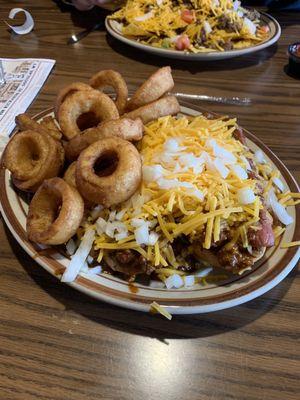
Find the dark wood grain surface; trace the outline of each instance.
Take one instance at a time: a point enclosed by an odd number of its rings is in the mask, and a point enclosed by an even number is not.
[[[103,399],[130,400],[134,399],[197,400],[295,400],[299,398],[300,381],[299,370],[299,307],[300,279],[296,269],[277,287],[265,295],[244,305],[233,309],[206,315],[174,317],[172,321],[107,305],[93,300],[57,282],[23,252],[2,222],[1,224],[0,275],[0,400],[84,400]],[[22,37],[12,35],[3,23],[11,7],[19,7],[21,2],[0,0],[0,56],[5,57],[43,57],[56,59],[56,66],[40,93],[29,109],[32,114],[51,106],[58,88],[75,80],[86,81],[90,75],[100,69],[113,68],[121,72],[132,89],[142,82],[156,67],[168,64],[172,66],[177,91],[213,95],[250,97],[254,101],[251,107],[202,104],[214,111],[238,116],[241,124],[259,136],[286,164],[299,182],[300,174],[300,82],[284,73],[287,62],[287,45],[300,39],[300,13],[283,13],[274,15],[282,25],[283,32],[278,44],[262,52],[237,59],[210,63],[185,63],[156,58],[124,46],[111,38],[103,31],[95,32],[74,46],[66,46],[66,39],[103,16],[103,12],[75,13],[66,8],[62,10],[51,0],[27,1],[22,3],[32,14],[36,23],[34,32]]]

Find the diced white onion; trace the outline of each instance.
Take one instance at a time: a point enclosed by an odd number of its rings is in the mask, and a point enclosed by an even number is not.
[[[72,238],[67,242],[66,246],[66,250],[69,255],[73,255],[76,249],[76,245],[74,240]]]
[[[239,179],[244,180],[248,179],[248,175],[245,169],[240,166],[241,165],[236,164],[231,166],[231,169],[233,172]]]
[[[169,179],[171,180],[161,178],[157,181],[158,185],[161,189],[165,189],[167,190],[169,189],[182,187],[188,189],[192,189],[188,192],[192,195],[199,198],[200,200],[204,200],[204,196],[202,192],[196,188],[195,187],[192,183],[188,182],[182,182],[177,179]]]
[[[178,185],[179,181],[176,179],[167,179],[161,178],[157,181],[159,188],[164,189],[170,189],[178,187]]]
[[[179,163],[184,166],[190,166],[191,162],[191,158],[192,160],[195,156],[191,153],[183,153],[178,159]]]
[[[224,148],[218,145],[214,139],[210,139],[206,141],[206,146],[213,149],[214,156],[220,159],[221,159],[224,164],[235,164],[236,162],[236,158],[231,152]]]
[[[157,241],[159,237],[159,235],[155,232],[151,232],[149,235],[148,245],[150,245],[154,246]]]
[[[127,231],[125,232],[126,231],[119,233],[115,234],[114,238],[115,238],[116,241],[119,241],[124,239],[128,237],[128,233]]]
[[[193,196],[197,198],[202,201],[204,200],[204,195],[202,191],[198,189],[192,189],[194,190],[190,190],[189,193]]]
[[[116,210],[114,210],[109,213],[109,217],[108,220],[110,221],[114,221],[115,219],[116,214]]]
[[[135,234],[135,238],[138,244],[153,245],[157,242],[159,236],[157,233],[153,232],[148,233],[151,226],[153,228],[156,224],[156,222],[144,221],[143,219],[133,218],[131,221],[131,225],[136,228],[134,234]]]
[[[229,174],[229,170],[220,159],[215,159],[214,161],[208,160],[206,163],[206,169],[210,171],[219,173],[224,180],[228,175]]]
[[[154,165],[152,166],[143,166],[142,170],[143,174],[143,178],[146,182],[150,182],[155,181],[165,175],[167,171],[160,165]]]
[[[294,221],[293,217],[289,214],[288,213],[283,205],[277,201],[277,199],[274,193],[275,192],[270,191],[269,194],[270,204],[273,211],[276,216],[279,220],[279,221],[285,225],[288,225],[294,222]]]
[[[197,157],[196,157],[191,153],[186,153],[182,155],[181,155],[178,160],[180,163],[182,165],[188,168],[192,168],[194,173],[197,174],[201,173],[203,169],[203,165],[204,161],[203,158]]]
[[[209,162],[212,162],[212,160],[209,154],[205,151],[203,151],[198,159],[199,163],[204,164],[205,162],[205,164]]]
[[[192,185],[190,182],[180,182],[179,180],[179,184],[178,186],[186,188],[189,188],[194,189],[193,183]]]
[[[90,264],[94,261],[94,258],[93,257],[89,255],[87,258],[87,263]]]
[[[94,220],[98,217],[100,213],[103,209],[103,206],[102,205],[98,205],[94,207],[90,213],[91,216],[93,220]]]
[[[100,235],[104,233],[106,229],[107,223],[102,217],[99,217],[97,220],[95,226],[96,224],[96,230],[99,236]]]
[[[120,211],[116,214],[115,219],[121,221],[119,220],[123,220],[122,219],[125,214],[127,210],[125,209],[124,209]]]
[[[203,165],[199,163],[199,164],[194,165],[193,168],[193,172],[196,174],[200,174],[203,170]]]
[[[184,284],[184,282],[180,275],[176,274],[174,274],[170,276],[165,280],[165,284],[167,288],[168,289],[175,288],[179,288],[183,286]]]
[[[102,267],[99,265],[92,268],[89,268],[87,272],[88,275],[97,275],[101,273],[102,271]]]
[[[261,164],[264,164],[266,162],[264,154],[262,151],[263,150],[258,149],[260,150],[258,150],[254,153],[254,157],[255,161]]]
[[[224,180],[228,175],[229,173],[229,169],[224,165],[223,161],[217,158],[212,162],[213,166],[213,169],[217,171],[221,176]]]
[[[163,0],[156,0],[157,5],[160,6],[163,4]]]
[[[208,21],[204,21],[203,23],[203,27],[205,32],[207,35],[211,33],[212,31],[212,29],[210,23]]]
[[[141,226],[145,224],[145,221],[143,219],[139,218],[132,218],[131,221],[131,226],[136,228]]]
[[[146,221],[141,218],[132,218],[131,221],[131,226],[135,227],[136,228],[146,224],[147,226],[152,228],[156,225],[156,221],[155,220],[151,221]]]
[[[71,282],[75,280],[89,253],[92,247],[95,235],[95,231],[89,228],[85,233],[77,250],[73,256],[63,275],[61,279],[62,282]]]
[[[221,159],[224,164],[232,164],[236,163],[236,158],[231,152],[224,148],[220,146],[216,145],[214,148],[214,155],[219,158]]]
[[[242,188],[237,191],[237,198],[240,204],[245,205],[250,204],[254,202],[256,197],[252,189],[250,188]]]
[[[139,245],[148,243],[149,241],[149,228],[147,224],[143,224],[134,231],[135,239],[136,241]]]
[[[281,192],[283,192],[285,187],[284,188],[284,184],[280,178],[276,177],[274,179],[273,177],[273,182],[278,188]]]
[[[180,146],[178,142],[178,139],[174,138],[169,138],[171,139],[166,140],[164,144],[164,150],[167,152],[171,153],[175,153],[179,151],[181,151],[185,149],[185,147]]]
[[[212,267],[208,267],[208,268],[203,269],[199,271],[198,271],[194,274],[196,278],[197,277],[200,278],[208,276],[209,274],[213,269]]]
[[[139,22],[143,22],[153,17],[154,15],[153,11],[151,9],[151,11],[141,16],[134,18],[134,20]]]
[[[115,237],[114,236],[115,227],[114,226],[112,222],[107,222],[106,228],[105,230],[105,234],[111,238]]]
[[[164,152],[159,154],[154,157],[154,160],[158,162],[162,162],[168,164],[168,165],[171,164],[171,165],[174,164],[175,161],[174,156],[177,156],[175,152],[175,155],[174,153]]]
[[[251,35],[255,35],[257,27],[256,26],[251,20],[246,17],[244,17],[244,28],[246,28],[249,32]]]
[[[144,219],[140,218],[132,218],[131,221],[131,226],[136,227],[136,228],[141,226],[145,224],[149,227],[152,228],[156,225],[157,222],[155,220],[151,221],[145,221]]]
[[[151,281],[149,285],[150,287],[155,288],[164,288],[165,286],[164,282],[160,281],[152,280]]]
[[[217,146],[216,140],[214,139],[210,139],[206,140],[206,144],[205,142],[206,147],[213,149],[214,149],[215,146]]]
[[[115,231],[117,231],[117,234],[126,234],[125,238],[127,235],[127,230],[126,226],[123,222],[119,221],[114,221],[112,222],[108,222],[106,228],[105,232],[108,237],[114,238],[115,236]]]
[[[195,279],[194,275],[187,275],[189,276],[185,276],[184,279],[184,286],[186,287],[190,287],[194,285],[195,283]]]

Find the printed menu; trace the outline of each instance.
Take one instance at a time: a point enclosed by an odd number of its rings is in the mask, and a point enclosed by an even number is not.
[[[4,72],[4,84],[0,85],[0,153],[2,152],[9,139],[9,137],[15,127],[15,119],[16,115],[25,112],[43,85],[51,71],[55,63],[55,60],[47,59],[14,59],[0,58],[0,62],[2,62],[2,68]]]

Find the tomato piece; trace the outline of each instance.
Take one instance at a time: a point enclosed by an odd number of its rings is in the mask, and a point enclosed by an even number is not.
[[[187,35],[186,36],[185,34],[178,37],[175,43],[175,46],[177,50],[184,50],[189,48],[191,44],[189,39]]]
[[[184,10],[182,10],[181,15],[181,19],[184,21],[189,24],[193,22],[195,18],[194,15],[193,11],[186,9]]]
[[[269,33],[270,30],[268,26],[266,25],[260,27],[261,31],[265,33]]]

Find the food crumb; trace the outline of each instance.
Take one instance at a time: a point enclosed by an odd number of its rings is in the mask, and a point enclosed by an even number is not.
[[[161,306],[157,303],[155,301],[151,303],[150,308],[150,313],[154,314],[159,313],[169,320],[173,319],[172,318],[172,315]]]

